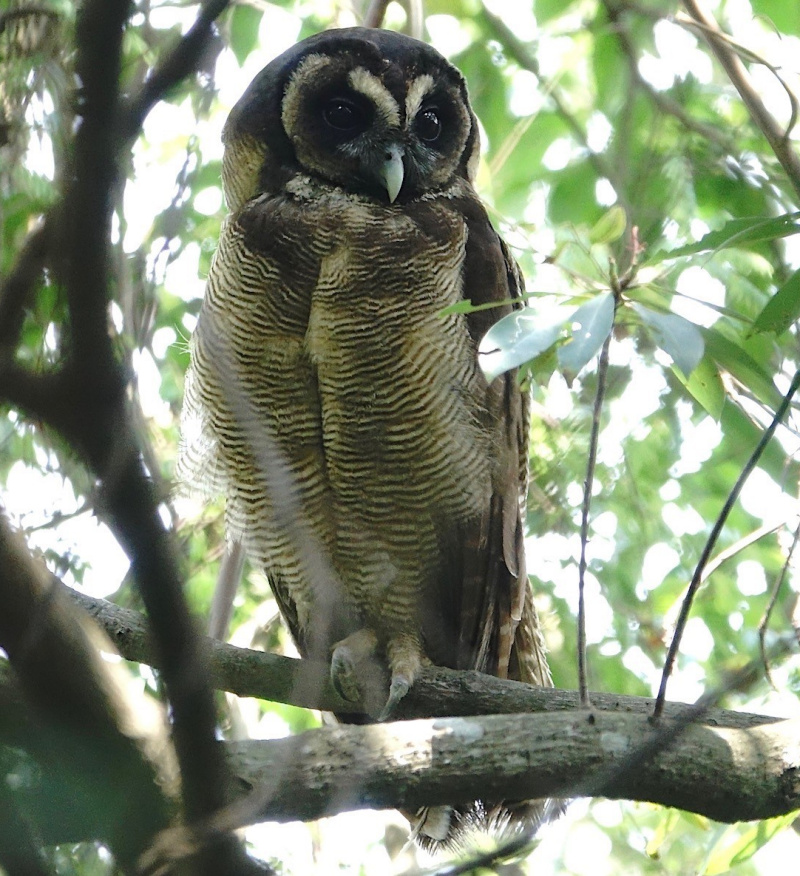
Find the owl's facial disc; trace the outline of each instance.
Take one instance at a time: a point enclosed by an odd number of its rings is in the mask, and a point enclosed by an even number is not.
[[[281,121],[303,170],[349,191],[357,192],[387,203],[404,202],[445,184],[456,174],[466,175],[463,155],[469,141],[471,150],[476,140],[471,128],[473,121],[457,80],[451,78],[443,58],[441,73],[430,73],[385,60],[376,65],[359,63],[348,53],[336,54],[309,54],[300,62],[286,86],[281,108]]]

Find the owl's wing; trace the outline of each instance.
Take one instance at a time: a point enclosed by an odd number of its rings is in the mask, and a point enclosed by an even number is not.
[[[487,388],[485,429],[489,430],[495,457],[491,498],[482,515],[464,526],[456,560],[452,596],[458,632],[458,668],[473,668],[502,677],[510,677],[541,685],[551,684],[539,625],[525,566],[523,516],[527,489],[530,404],[528,393],[520,389],[515,370],[497,377]],[[493,302],[514,301],[467,315],[469,330],[476,346],[493,323],[520,306],[525,282],[515,261],[491,224],[481,204],[473,202],[462,206],[468,229],[463,278],[463,296],[475,305]]]
[[[268,535],[267,522],[277,518],[273,502],[283,510],[297,504],[296,516],[316,510],[306,506],[319,491],[311,481],[321,466],[302,465],[322,443],[319,404],[312,366],[303,348],[311,296],[318,275],[320,254],[315,247],[312,222],[293,214],[286,220],[287,205],[281,199],[255,198],[225,220],[208,278],[206,292],[192,340],[192,362],[187,377],[182,418],[182,435],[176,473],[186,490],[226,497],[226,527],[230,540],[242,542],[255,565],[266,573],[283,616],[301,653],[310,650],[302,619],[310,612],[282,569],[299,564],[288,534]],[[282,565],[275,565],[276,540],[280,543]]]

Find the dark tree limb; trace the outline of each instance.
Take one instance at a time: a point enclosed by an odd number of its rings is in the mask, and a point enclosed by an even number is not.
[[[121,118],[120,133],[124,142],[137,136],[148,113],[174,86],[196,71],[204,53],[209,45],[214,34],[214,23],[219,16],[229,5],[229,0],[207,0],[202,5],[197,18],[192,26],[175,47],[158,65],[147,79],[140,91],[128,104]]]
[[[225,804],[226,766],[215,740],[216,710],[208,680],[207,657],[185,603],[177,554],[158,514],[159,499],[141,461],[140,448],[127,397],[127,377],[116,355],[108,328],[112,194],[119,179],[118,160],[125,142],[121,136],[119,78],[123,29],[131,7],[128,0],[88,0],[81,8],[76,29],[76,70],[80,83],[78,117],[70,179],[62,200],[48,217],[47,260],[66,295],[70,323],[63,359],[51,373],[34,373],[17,365],[9,349],[0,360],[0,395],[26,413],[60,431],[99,479],[98,494],[113,530],[128,555],[150,619],[154,645],[170,700],[175,747],[181,770],[185,816],[190,823],[206,817]],[[246,868],[238,839],[218,837],[214,846],[206,846],[193,864],[197,873],[234,874]],[[19,310],[40,257],[40,239],[26,246],[27,255],[13,276],[21,281],[4,295],[14,328],[19,324]],[[186,73],[201,41],[193,36],[182,43],[149,93],[147,109],[171,83]],[[226,4],[210,0],[201,13],[205,35],[212,29],[209,18]]]
[[[18,257],[13,271],[4,281],[0,287],[0,356],[8,352],[17,341],[24,317],[24,308],[42,271],[47,249],[47,226],[43,222],[28,237]]]
[[[101,659],[88,622],[50,578],[44,567],[33,561],[20,537],[12,533],[6,521],[0,516],[0,645],[4,648],[15,671],[21,708],[8,710],[8,698],[0,699],[3,715],[0,725],[0,742],[26,748],[47,774],[55,771],[75,783],[71,805],[111,848],[124,871],[132,871],[139,856],[168,821],[171,807],[161,788],[166,774],[163,762],[150,760],[153,753],[164,747],[165,729],[157,724],[148,726],[135,713],[113,669]],[[17,854],[24,846],[24,834],[6,835],[0,831],[0,841],[8,839]],[[15,726],[10,722],[24,715],[28,720]],[[47,824],[33,822],[37,830],[47,829]],[[14,772],[6,762],[3,774]],[[81,787],[92,789],[87,799]]]

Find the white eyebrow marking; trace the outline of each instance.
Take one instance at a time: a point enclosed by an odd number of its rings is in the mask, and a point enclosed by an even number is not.
[[[360,67],[351,71],[348,76],[348,80],[353,89],[371,100],[382,120],[387,124],[394,127],[398,127],[400,123],[400,111],[397,102],[391,94],[375,75]]]
[[[406,112],[407,124],[410,124],[418,112],[424,98],[433,88],[434,84],[433,78],[429,74],[425,74],[418,77],[410,84],[406,98]]]

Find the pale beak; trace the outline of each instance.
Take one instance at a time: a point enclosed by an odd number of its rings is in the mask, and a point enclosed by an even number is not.
[[[404,180],[403,151],[401,147],[396,145],[391,145],[386,149],[384,162],[381,168],[381,176],[387,191],[389,197],[390,203],[394,202],[398,195]]]

